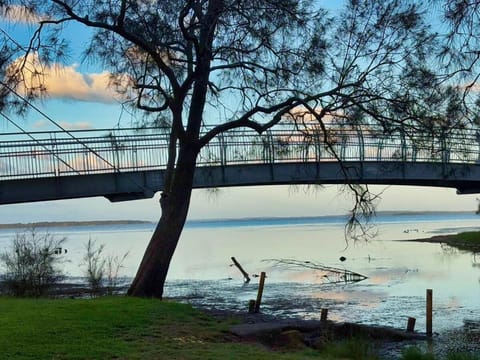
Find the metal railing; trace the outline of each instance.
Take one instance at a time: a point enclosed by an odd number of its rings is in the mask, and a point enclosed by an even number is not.
[[[369,130],[329,129],[327,135],[317,128],[311,128],[300,131],[292,127],[281,127],[264,132],[261,136],[251,130],[236,130],[227,132],[218,136],[202,149],[198,157],[197,166],[222,166],[248,164],[298,162],[349,161],[394,161],[417,162],[460,163],[472,164],[480,161],[479,138],[476,132],[472,131],[454,135],[419,134],[407,137],[404,133],[387,134]],[[144,129],[90,130],[63,132],[33,132],[28,135],[19,133],[0,133],[0,180],[79,175],[102,173],[164,169],[167,163],[168,135],[163,129],[148,128]]]

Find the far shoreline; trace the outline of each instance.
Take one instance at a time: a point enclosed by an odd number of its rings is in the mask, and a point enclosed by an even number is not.
[[[0,229],[23,229],[42,228],[65,227],[95,226],[123,225],[142,224],[150,224],[154,223],[150,221],[134,220],[97,220],[95,221],[46,221],[42,222],[20,223],[14,223],[0,224]]]
[[[285,221],[296,223],[304,221],[307,223],[329,221],[337,221],[341,223],[345,222],[349,219],[347,214],[332,214],[328,215],[314,215],[300,216],[296,215],[288,216],[258,216],[252,217],[200,218],[188,219],[186,223],[186,227],[192,227],[203,226],[207,224],[222,224],[227,223],[237,225],[243,225],[250,222],[260,223],[265,222],[270,224]],[[137,220],[125,219],[123,220],[84,220],[36,221],[28,222],[0,223],[0,230],[9,229],[55,228],[64,227],[110,226],[119,225],[154,225],[157,221],[149,220]],[[469,211],[407,211],[401,210],[397,211],[387,210],[376,212],[376,217],[397,217],[402,218],[406,217],[427,216],[446,216],[451,215],[455,216],[470,215],[478,216]],[[439,240],[432,240],[427,242],[442,242]]]

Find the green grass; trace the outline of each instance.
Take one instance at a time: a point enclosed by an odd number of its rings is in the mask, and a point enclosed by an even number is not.
[[[378,359],[374,352],[370,343],[361,339],[351,339],[327,345],[323,353],[335,359],[347,359],[352,358],[356,360],[369,360]]]
[[[56,300],[52,299],[24,299],[0,297],[0,359],[56,359],[199,359],[239,359],[243,360],[262,359],[296,360],[305,359],[332,360],[336,359],[377,360],[369,342],[357,339],[325,344],[321,352],[309,348],[291,349],[281,348],[274,350],[256,342],[242,342],[228,332],[229,327],[236,322],[234,319],[218,320],[188,305],[165,301],[124,297],[108,297],[89,300],[69,299]],[[405,349],[402,360],[426,360],[434,358],[415,348]],[[480,360],[476,356],[457,354],[450,354],[447,360]]]
[[[233,320],[220,321],[186,305],[158,300],[121,297],[109,297],[90,300],[67,299],[61,300],[39,299],[17,299],[0,297],[0,346],[2,359],[190,359],[293,359],[358,359],[354,351],[364,351],[350,348],[350,353],[327,353],[323,355],[311,349],[290,350],[286,352],[271,350],[257,343],[246,343],[234,338],[227,331]]]
[[[416,347],[407,347],[402,353],[402,355],[401,360],[434,360],[434,356],[433,355],[429,353],[425,353]]]
[[[444,242],[449,245],[457,248],[461,250],[476,252],[480,252],[480,232],[476,231],[470,232],[465,232],[454,235],[449,236],[445,238]]]

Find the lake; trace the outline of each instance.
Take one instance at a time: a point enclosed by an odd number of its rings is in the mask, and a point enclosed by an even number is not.
[[[401,241],[469,230],[480,230],[480,217],[469,213],[444,213],[402,214],[386,213],[376,217],[376,237],[368,241],[346,242],[344,236],[345,218],[340,216],[301,218],[265,218],[199,221],[190,221],[184,231],[170,268],[165,295],[195,304],[233,310],[247,310],[248,300],[256,297],[258,278],[252,277],[250,284],[244,284],[243,276],[230,259],[233,255],[249,274],[267,273],[261,311],[277,315],[294,316],[319,320],[321,308],[329,308],[329,319],[393,326],[404,329],[408,317],[416,317],[418,330],[425,330],[425,289],[433,289],[434,305],[433,330],[438,332],[462,326],[464,319],[480,320],[480,255],[463,252],[439,244]],[[71,280],[79,280],[83,275],[82,259],[88,238],[105,245],[105,254],[122,255],[128,251],[122,274],[128,282],[135,273],[155,224],[138,224],[63,227],[47,229],[56,237],[66,236],[65,268]],[[361,282],[346,283],[331,273],[305,267],[301,264],[315,264],[353,271],[369,277]],[[2,229],[0,233],[0,249],[6,248],[17,229]],[[288,265],[280,260],[293,259],[298,265]]]

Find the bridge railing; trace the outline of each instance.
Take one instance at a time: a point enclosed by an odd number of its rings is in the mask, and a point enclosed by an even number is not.
[[[401,133],[387,134],[366,129],[329,129],[327,134],[316,128],[311,128],[298,131],[290,126],[265,132],[261,136],[250,130],[235,130],[220,135],[213,139],[200,153],[197,162],[197,166],[223,166],[244,164],[333,161],[388,161],[458,163],[475,163],[479,161],[479,138],[475,132],[467,132],[457,135],[418,134],[407,136]],[[65,132],[33,132],[28,134],[12,133],[0,133],[0,180],[90,174],[112,172],[125,172],[145,170],[164,169],[167,162],[168,134],[160,129],[141,129],[89,130]]]

